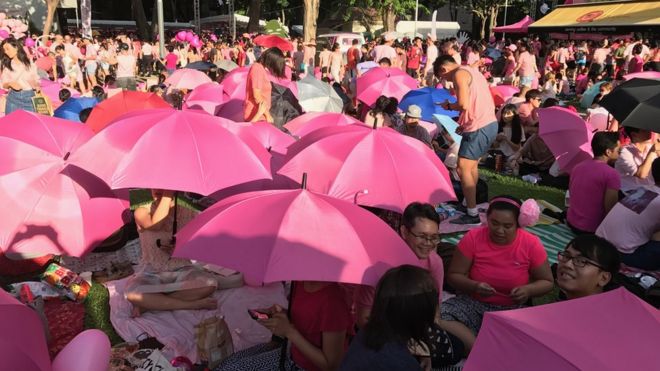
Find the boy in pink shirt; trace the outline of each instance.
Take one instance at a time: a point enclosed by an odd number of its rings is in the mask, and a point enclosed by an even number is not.
[[[592,160],[582,162],[574,167],[570,180],[569,189],[571,196],[571,204],[567,214],[567,223],[576,234],[594,233],[607,214],[618,201],[618,195],[621,185],[621,180],[617,171],[609,165],[618,159],[620,147],[618,139],[618,133],[612,132],[598,132],[593,137],[591,145],[594,156]]]

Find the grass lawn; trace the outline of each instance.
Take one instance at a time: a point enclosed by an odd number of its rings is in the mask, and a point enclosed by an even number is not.
[[[556,188],[541,186],[525,182],[518,178],[498,174],[492,171],[483,169],[479,169],[480,175],[486,180],[489,190],[489,198],[499,195],[505,194],[524,199],[532,198],[545,200],[563,209],[565,193],[564,191]],[[105,332],[109,337],[113,345],[123,341],[115,331],[109,319],[110,311],[108,302],[109,298],[107,289],[102,285],[94,283],[85,303],[86,307],[85,326],[86,329],[93,328],[99,329]],[[132,207],[150,200],[150,194],[146,191],[140,191],[136,192],[131,192],[131,203]]]

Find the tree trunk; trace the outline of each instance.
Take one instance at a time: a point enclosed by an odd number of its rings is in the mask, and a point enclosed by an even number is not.
[[[261,8],[262,0],[249,0],[249,11],[248,9],[249,22],[247,28],[247,33],[255,33],[259,31],[259,20],[261,13]]]
[[[480,15],[482,16],[478,16],[478,17],[480,24],[479,36],[479,40],[484,39],[485,35],[485,31],[487,19],[487,16],[485,15]]]
[[[384,8],[382,12],[382,16],[384,31],[386,32],[395,31],[395,21],[396,15],[394,11],[393,5],[389,5]]]
[[[45,44],[45,40],[46,41],[51,29],[57,7],[59,3],[59,0],[45,0],[47,7],[47,16],[44,24],[43,33],[43,40]]]
[[[497,19],[499,11],[499,8],[495,7],[491,9],[489,19],[488,25],[488,29],[486,31],[486,36],[490,37],[493,33],[492,30],[495,26],[496,28]]]
[[[304,19],[303,23],[304,39],[305,42],[310,42],[311,40],[316,38],[317,24],[317,20],[319,12],[320,4],[319,5],[320,0],[303,0],[304,6]]]
[[[153,5],[152,11],[151,30],[151,34],[153,35],[153,39],[149,41],[155,41],[156,35],[160,34],[158,32],[159,23],[158,25],[158,14],[157,5],[158,1],[156,0]]]
[[[151,40],[151,31],[149,27],[143,5],[142,0],[132,0],[131,3],[132,10],[132,14],[133,18],[136,23],[138,34],[141,40]]]

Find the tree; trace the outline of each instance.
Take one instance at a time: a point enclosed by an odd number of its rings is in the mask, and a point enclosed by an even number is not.
[[[132,0],[131,3],[132,17],[136,24],[137,31],[139,36],[141,40],[151,40],[152,38],[151,30],[148,23],[142,0]]]
[[[497,18],[499,7],[504,5],[504,0],[468,0],[463,2],[463,6],[473,14],[480,21],[479,39],[484,39],[487,30],[489,34],[494,21],[488,22],[488,29],[486,29],[488,19],[492,20]]]
[[[45,0],[47,7],[47,16],[44,24],[43,31],[43,40],[46,41],[51,29],[57,7],[59,3],[59,0]]]
[[[249,3],[248,14],[249,20],[247,28],[247,33],[255,33],[259,31],[259,21],[261,14],[261,10],[262,0],[250,0]]]
[[[304,12],[303,26],[304,40],[306,42],[310,42],[311,40],[316,38],[317,20],[319,12],[320,4],[320,0],[303,0]]]

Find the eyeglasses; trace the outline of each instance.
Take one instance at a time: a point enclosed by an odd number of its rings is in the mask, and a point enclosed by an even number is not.
[[[560,251],[557,256],[559,261],[563,263],[567,263],[572,260],[574,266],[579,268],[583,268],[587,265],[592,265],[604,270],[606,269],[599,264],[583,256],[572,256],[565,251]]]
[[[409,233],[421,242],[425,242],[423,241],[429,242],[434,244],[438,244],[441,240],[441,238],[439,234],[434,235],[430,236],[424,235],[419,235],[409,230]]]

